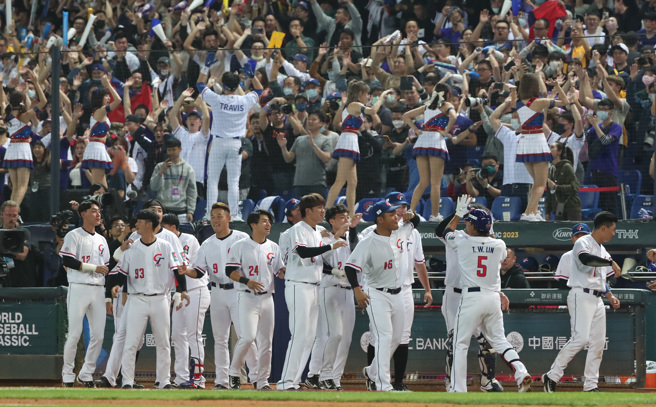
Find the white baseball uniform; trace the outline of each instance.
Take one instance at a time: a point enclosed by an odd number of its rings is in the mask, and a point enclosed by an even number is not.
[[[584,265],[579,258],[580,253],[588,253],[606,259],[612,259],[604,246],[596,242],[592,235],[585,235],[577,240],[571,253],[571,265],[569,279],[567,285],[572,288],[568,295],[567,302],[570,315],[571,327],[571,338],[560,351],[547,375],[552,380],[557,382],[562,378],[565,369],[574,356],[588,344],[589,348],[586,356],[584,390],[591,390],[597,387],[600,366],[602,358],[606,335],[606,312],[602,297],[606,290],[606,278],[614,273],[612,267],[594,267]]]
[[[570,273],[572,266],[572,250],[564,253],[561,257],[558,264],[554,277],[557,280],[569,280]]]
[[[204,350],[202,338],[202,332],[206,313],[210,304],[210,293],[208,288],[209,278],[205,275],[200,279],[186,277],[187,291],[191,303],[172,315],[172,343],[175,353],[175,370],[176,374],[175,383],[180,384],[191,381],[189,370],[190,356],[200,360],[200,365],[204,365]],[[187,264],[192,264],[200,247],[198,241],[193,235],[181,232],[178,237],[182,246],[182,255]],[[203,387],[205,382],[204,377],[199,376],[194,380],[199,380],[197,384]]]
[[[233,352],[233,358],[230,368],[230,376],[240,376],[247,353],[255,341],[257,342],[257,377],[253,382],[259,389],[269,385],[268,381],[271,369],[272,343],[275,319],[273,297],[275,275],[284,267],[280,250],[277,244],[267,239],[262,245],[250,238],[240,240],[232,246],[226,267],[237,267],[241,275],[251,280],[257,281],[263,284],[263,290],[258,293],[252,292],[245,284],[237,283],[238,301],[240,324],[240,335]]]
[[[161,389],[170,383],[170,291],[175,281],[177,270],[181,263],[170,243],[160,238],[147,245],[140,240],[134,242],[129,249],[124,252],[112,273],[126,275],[129,295],[127,302],[128,312],[124,316],[127,326],[122,361],[123,385],[133,385],[134,381],[136,353],[147,323],[149,322],[153,333],[156,346],[156,381]]]
[[[362,272],[364,292],[371,298],[367,309],[370,321],[371,334],[375,336],[375,356],[371,364],[365,368],[368,376],[375,384],[378,391],[392,391],[390,368],[390,358],[400,343],[403,335],[405,313],[401,291],[406,278],[405,269],[407,265],[407,259],[405,255],[406,247],[398,242],[406,242],[411,236],[414,226],[408,222],[401,226],[389,237],[371,233],[361,240],[347,260],[346,265]]]
[[[214,346],[216,376],[214,384],[228,387],[229,383],[228,371],[230,364],[229,349],[230,327],[232,323],[238,336],[241,334],[238,301],[238,295],[233,281],[226,276],[225,267],[232,246],[238,241],[250,238],[246,233],[232,229],[230,234],[221,240],[214,235],[203,242],[196,256],[193,266],[208,275],[212,288],[210,294],[210,314],[215,345]],[[249,378],[253,383],[257,376],[257,369],[256,348],[253,343],[246,356],[246,361],[249,368]]]
[[[211,131],[212,137],[212,144],[209,155],[207,173],[207,202],[206,219],[210,216],[212,204],[216,202],[218,195],[218,185],[221,172],[224,166],[227,166],[228,204],[231,209],[231,216],[237,216],[239,205],[239,178],[241,174],[241,143],[240,138],[246,136],[246,125],[249,110],[259,101],[259,95],[253,91],[243,96],[237,95],[219,95],[206,87],[201,93],[202,98],[212,110],[213,118]]]
[[[64,383],[73,383],[76,377],[74,372],[75,356],[79,339],[83,329],[83,320],[86,315],[89,324],[90,340],[86,351],[85,362],[79,372],[79,379],[83,381],[92,381],[98,357],[102,348],[106,317],[106,309],[104,301],[105,290],[104,286],[105,277],[101,274],[67,268],[67,276],[69,284],[67,296],[68,329],[63,358],[62,379]],[[108,266],[110,254],[107,243],[104,237],[97,233],[91,234],[80,227],[71,231],[65,236],[60,255],[63,257],[68,256],[83,263]]]
[[[472,334],[480,324],[483,333],[491,345],[513,368],[516,381],[520,385],[528,373],[515,350],[505,337],[500,301],[500,265],[507,255],[506,245],[502,240],[484,236],[470,236],[462,231],[451,231],[445,235],[446,245],[455,250],[461,273],[460,278],[462,293],[454,329],[454,346],[453,365],[450,392],[467,392],[467,353]]]
[[[128,319],[123,317],[128,314],[127,308],[129,303],[122,305],[122,297],[120,293],[114,301],[114,317],[115,331],[104,375],[113,386],[117,386],[116,379],[119,374],[123,357]],[[182,255],[183,251],[178,237],[167,229],[160,227],[160,230],[156,233],[156,237],[169,243],[174,248],[174,252],[177,260],[184,259]],[[128,240],[138,241],[141,237],[138,233],[134,232],[129,236]],[[145,327],[141,335],[140,343],[137,349],[139,350],[143,347]],[[111,272],[117,272],[116,266]],[[129,384],[127,381],[121,384]]]
[[[319,315],[316,339],[313,346],[309,367],[309,376],[318,376],[320,381],[333,380],[338,387],[340,384],[352,339],[352,335],[355,323],[355,306],[352,288],[347,279],[324,273],[321,280],[318,297],[319,305]],[[343,270],[351,251],[349,246],[344,246],[322,255],[324,263],[335,269]],[[323,245],[330,245],[338,241],[332,233],[327,237],[322,237]]]
[[[300,380],[314,343],[318,320],[318,286],[321,280],[323,265],[322,257],[301,258],[296,251],[297,247],[317,247],[322,245],[322,239],[321,234],[317,229],[313,228],[304,221],[300,221],[291,228],[287,238],[289,245],[286,262],[285,280],[285,299],[289,313],[289,327],[291,335],[280,380],[277,384],[276,390],[285,390],[299,387]]]

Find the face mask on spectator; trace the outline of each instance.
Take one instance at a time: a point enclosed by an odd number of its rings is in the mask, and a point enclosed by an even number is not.
[[[612,31],[616,30],[618,26],[617,22],[613,21],[608,21],[606,24],[606,28],[611,31]]]
[[[317,89],[308,89],[307,88],[306,93],[308,97],[308,98],[313,99],[317,97],[318,96],[318,92]]]
[[[518,21],[520,25],[520,26],[525,27],[527,26],[527,20],[525,18],[521,17],[517,19],[519,20]]]
[[[166,69],[162,69],[161,71],[160,69],[160,75],[164,77],[167,76],[168,76],[169,72],[170,71]]]
[[[374,105],[378,102],[380,98],[377,96],[373,97],[372,96],[371,104]]]
[[[319,131],[319,132],[323,134],[326,130],[326,129],[325,125],[322,125]]]
[[[294,106],[296,106],[296,110],[301,112],[305,112],[306,111],[308,106],[307,103],[298,103]]]
[[[283,91],[284,95],[288,96],[293,94],[293,90],[294,89],[285,87],[284,89],[283,87]]]
[[[550,60],[549,65],[552,70],[560,71],[560,65],[558,61],[551,61]]]
[[[404,121],[402,120],[393,120],[392,123],[395,129],[399,129],[403,127],[404,125]]]
[[[34,99],[36,95],[36,92],[34,90],[30,89],[28,91],[28,96],[30,99]]]
[[[521,125],[518,119],[512,118],[510,122],[511,127],[515,130],[517,130],[520,126]]]
[[[393,104],[396,100],[396,96],[392,94],[388,94],[386,97],[386,98],[385,102],[389,104]]]
[[[645,86],[648,86],[655,82],[656,77],[647,75],[645,75],[642,77],[642,81]]]
[[[262,55],[257,55],[259,56],[253,55],[250,57],[254,60],[259,61],[263,59],[265,57]]]
[[[498,14],[500,12],[500,8],[496,7],[498,8],[492,8],[492,10],[494,14]]]
[[[599,120],[603,121],[607,119],[609,116],[609,112],[605,111],[596,111],[596,114]]]

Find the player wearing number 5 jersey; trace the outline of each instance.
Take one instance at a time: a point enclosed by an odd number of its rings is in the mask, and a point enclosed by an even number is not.
[[[105,314],[104,290],[105,276],[108,272],[109,256],[109,250],[105,237],[95,232],[95,228],[102,220],[99,204],[89,201],[85,201],[80,204],[78,211],[83,221],[83,226],[73,230],[66,235],[60,253],[67,271],[67,276],[69,284],[67,300],[68,320],[68,331],[67,338],[64,348],[62,379],[64,387],[73,387],[76,376],[73,371],[77,346],[83,327],[83,318],[87,317],[89,328],[90,338],[86,353],[85,361],[76,380],[87,388],[95,388],[92,375],[96,367],[96,363],[102,347],[106,319]]]
[[[453,368],[451,373],[451,385],[449,392],[467,392],[467,353],[472,335],[479,325],[482,332],[492,346],[513,369],[519,392],[529,391],[532,380],[518,354],[506,339],[504,331],[500,297],[500,265],[507,255],[506,245],[503,241],[489,236],[492,220],[490,213],[482,209],[472,209],[468,214],[467,209],[471,199],[468,195],[458,198],[455,215],[447,227],[443,236],[448,247],[455,250],[461,273],[460,281],[462,293],[455,323],[454,336]],[[466,227],[464,232],[455,230],[459,220],[464,217]]]
[[[233,353],[233,358],[230,368],[230,387],[234,389],[240,388],[240,374],[247,353],[255,341],[257,342],[257,369],[258,375],[254,383],[256,390],[272,390],[268,382],[271,367],[272,343],[274,328],[274,310],[273,295],[275,275],[285,267],[278,245],[266,238],[270,233],[273,216],[269,211],[257,210],[248,215],[247,222],[252,231],[251,238],[238,241],[231,249],[226,267],[226,276],[237,282],[239,315],[241,332]]]
[[[189,298],[186,293],[186,281],[184,276],[177,273],[179,268],[185,269],[184,265],[174,256],[174,251],[170,243],[156,237],[154,230],[159,224],[158,215],[151,210],[142,210],[137,215],[136,229],[141,237],[123,255],[115,268],[110,275],[110,284],[113,294],[117,294],[122,286],[127,283],[129,295],[126,307],[128,313],[123,317],[127,319],[127,327],[122,362],[123,388],[133,388],[135,368],[135,357],[142,336],[149,321],[156,345],[156,381],[161,389],[173,388],[170,382],[170,290],[176,280],[176,293],[173,297],[176,312],[181,308],[184,297],[189,305]]]
[[[557,383],[563,375],[565,369],[574,356],[588,344],[589,346],[585,365],[583,390],[589,392],[599,392],[597,385],[606,335],[606,311],[601,296],[607,297],[614,310],[620,307],[620,302],[610,291],[605,279],[614,273],[616,278],[620,276],[621,269],[604,248],[603,243],[609,242],[614,235],[618,218],[610,212],[601,212],[595,216],[593,233],[581,237],[575,242],[572,254],[569,279],[567,285],[571,287],[567,301],[571,322],[571,338],[560,351],[549,371],[542,378],[545,392],[555,392]]]
[[[238,336],[240,335],[240,324],[238,304],[238,298],[234,282],[225,275],[225,267],[231,248],[238,241],[249,238],[246,233],[229,229],[230,215],[230,209],[225,203],[213,203],[210,217],[210,221],[215,234],[204,241],[199,250],[193,264],[194,268],[208,275],[211,287],[210,296],[210,314],[214,339],[215,370],[216,374],[214,390],[227,389],[229,385],[228,369],[230,364],[229,347],[230,328],[232,323]],[[257,377],[256,352],[255,344],[252,344],[246,358],[249,369],[249,378],[254,384]]]
[[[409,212],[404,215],[404,220],[410,221],[400,226],[396,212],[397,206],[393,206],[386,200],[373,205],[372,210],[376,217],[376,229],[361,241],[347,260],[345,272],[359,306],[366,306],[375,343],[375,356],[371,364],[363,369],[368,390],[391,391],[390,358],[402,340],[405,314],[403,300],[401,295],[402,287],[406,279],[405,268],[407,260],[403,254],[404,250],[403,245],[397,245],[398,239],[406,241],[410,238],[413,230],[419,223],[419,217]],[[357,278],[357,271],[362,271],[364,291],[360,288]],[[392,231],[397,231],[392,239]]]

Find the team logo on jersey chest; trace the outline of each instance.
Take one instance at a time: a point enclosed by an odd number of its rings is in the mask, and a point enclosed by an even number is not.
[[[267,256],[267,264],[270,265],[271,265],[274,259],[275,258],[274,253],[268,253]]]
[[[104,256],[103,255],[105,248],[103,244],[100,244],[98,247],[99,252],[100,256]]]
[[[156,266],[161,266],[161,262],[164,258],[164,256],[160,253],[159,253],[155,255],[153,259],[155,263]]]

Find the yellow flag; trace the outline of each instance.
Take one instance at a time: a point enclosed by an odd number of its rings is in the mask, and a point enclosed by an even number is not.
[[[271,35],[271,37],[268,48],[281,48],[282,46],[282,42],[285,36],[285,33],[274,31]]]

